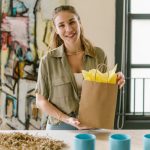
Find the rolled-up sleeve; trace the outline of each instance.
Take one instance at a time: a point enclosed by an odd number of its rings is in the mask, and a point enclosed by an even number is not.
[[[47,99],[49,98],[49,94],[50,90],[49,92],[48,82],[48,78],[47,67],[45,66],[47,66],[45,62],[45,59],[42,58],[40,62],[38,73],[38,77],[37,82],[35,89],[35,93],[37,93],[43,96]]]

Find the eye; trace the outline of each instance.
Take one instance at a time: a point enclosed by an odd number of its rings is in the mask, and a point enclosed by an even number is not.
[[[64,26],[64,24],[62,24],[58,25],[59,28],[63,28]]]
[[[70,23],[71,25],[77,23],[74,21],[70,21],[69,25]]]

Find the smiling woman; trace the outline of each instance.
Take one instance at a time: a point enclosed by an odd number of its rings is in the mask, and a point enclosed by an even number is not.
[[[89,40],[86,39],[83,33],[83,29],[82,27],[80,18],[74,7],[69,5],[63,5],[54,9],[53,16],[53,34],[50,46],[52,50],[43,57],[40,64],[36,89],[36,102],[39,108],[49,116],[47,123],[47,129],[59,129],[68,130],[73,129],[71,130],[78,129],[91,129],[88,125],[81,124],[78,119],[78,113],[79,103],[81,95],[81,87],[83,79],[82,73],[81,75],[82,70],[89,70],[97,67],[98,64],[107,64],[107,58],[103,50],[97,47],[94,47]],[[124,85],[124,75],[118,72],[118,84],[120,87]]]
[[[52,40],[51,47],[53,49],[61,45],[61,44],[66,42],[69,48],[68,47],[68,51],[70,51],[69,49],[74,49],[72,50],[71,51],[77,51],[82,50],[82,46],[84,46],[88,48],[89,50],[93,48],[93,47],[89,40],[86,39],[83,34],[83,30],[80,18],[78,14],[73,6],[69,6],[65,5],[65,6],[55,8],[55,10],[53,13],[53,19],[54,27]],[[76,43],[73,43],[74,46],[76,46],[76,47],[70,47],[72,44],[69,42],[66,41],[70,41],[69,40]],[[84,45],[78,45],[82,43]],[[56,43],[59,42],[60,40],[60,43]],[[76,44],[77,42],[77,45]]]

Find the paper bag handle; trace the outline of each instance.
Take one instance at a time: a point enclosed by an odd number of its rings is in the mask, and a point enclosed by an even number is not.
[[[106,64],[98,64],[96,69],[101,71],[102,67],[106,67],[106,71],[108,71],[108,68]]]
[[[109,77],[109,74],[107,65],[105,64],[98,64],[96,69],[95,76],[95,81],[96,79],[97,70],[101,71],[102,67],[106,67],[106,71],[108,75],[108,76],[107,80]],[[107,81],[108,84],[108,80]]]

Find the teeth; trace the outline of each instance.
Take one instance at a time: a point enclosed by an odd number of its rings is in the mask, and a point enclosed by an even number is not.
[[[73,34],[66,35],[66,37],[70,37],[69,38],[74,36],[75,34],[75,32],[71,33]]]
[[[72,37],[76,34],[71,34],[73,35],[69,35],[66,37]]]

